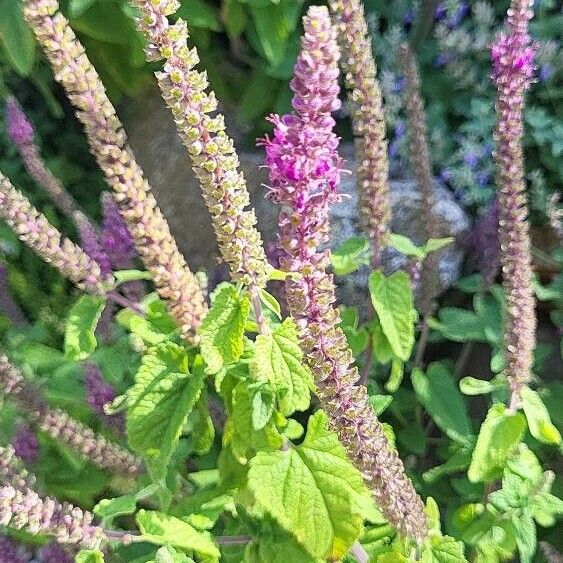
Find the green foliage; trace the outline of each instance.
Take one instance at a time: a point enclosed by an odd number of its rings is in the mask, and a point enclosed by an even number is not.
[[[87,359],[96,349],[97,343],[95,332],[98,322],[106,303],[104,298],[90,295],[83,295],[76,302],[71,309],[66,326],[65,337],[65,355],[67,358],[75,361]]]
[[[344,242],[332,251],[331,257],[333,269],[336,275],[343,276],[355,272],[363,265],[369,264],[369,254],[370,248],[368,240],[363,237],[352,237]]]
[[[250,303],[247,297],[241,296],[232,285],[223,285],[215,291],[213,301],[213,306],[203,321],[200,333],[201,339],[201,350],[206,362],[206,369],[209,374],[215,374],[228,365],[237,361],[242,355],[244,343],[243,338],[246,322],[250,308]]]
[[[549,413],[539,394],[525,386],[522,391],[522,401],[523,409],[527,419],[529,430],[534,437],[542,442],[549,444],[561,444],[561,435],[551,421]]]
[[[526,427],[525,417],[519,412],[510,412],[503,404],[494,404],[489,410],[487,416],[480,429],[468,472],[469,479],[473,482],[482,481],[492,481],[501,474],[505,463],[514,451],[521,439]]]
[[[414,343],[414,326],[417,316],[414,307],[410,279],[404,272],[396,272],[388,277],[379,271],[373,271],[369,279],[369,289],[373,306],[378,317],[383,332],[393,352],[399,359],[406,361],[410,356]]]
[[[82,550],[75,556],[75,563],[104,563],[105,560],[102,552],[98,550]]]
[[[22,4],[21,0],[0,0],[0,41],[11,63],[16,71],[21,75],[26,76],[30,74],[34,66],[36,49],[33,37],[23,18],[22,8]]]
[[[268,453],[260,452],[251,460],[247,484],[261,507],[293,534],[306,550],[315,558],[342,557],[360,533],[362,524],[357,497],[366,492],[360,475],[346,458],[344,451],[334,434],[326,429],[326,415],[319,410],[309,421],[306,437],[302,444],[297,446],[288,445],[280,451]],[[308,527],[302,525],[304,519],[309,523]]]
[[[185,423],[201,392],[205,378],[203,362],[199,356],[193,361],[190,374],[187,354],[181,346],[167,342],[153,348],[144,356],[136,378],[135,384],[127,393],[128,408],[127,413],[127,433],[130,446],[143,457],[154,480],[158,482],[166,476],[167,468]]]

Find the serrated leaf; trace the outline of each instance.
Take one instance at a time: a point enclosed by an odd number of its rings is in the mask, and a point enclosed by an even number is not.
[[[129,407],[127,413],[127,432],[129,444],[132,449],[144,457],[150,472],[155,481],[161,480],[166,474],[171,455],[176,447],[183,427],[199,396],[204,384],[205,375],[201,358],[197,356],[192,367],[192,375],[188,370],[188,355],[183,347],[170,342],[166,342],[151,349],[143,358],[135,379],[135,384],[128,392]]]
[[[64,343],[65,355],[68,359],[75,361],[81,361],[87,359],[97,347],[97,341],[95,335],[95,331],[100,317],[105,305],[105,299],[101,297],[89,295],[82,295],[74,304],[71,308],[65,331],[65,341]]]
[[[335,434],[326,429],[327,416],[321,411],[317,411],[309,420],[307,434],[302,444],[282,451],[268,452],[259,452],[250,462],[248,486],[258,502],[280,525],[293,534],[299,542],[314,558],[339,558],[343,556],[362,531],[362,518],[358,513],[357,495],[366,494],[361,474],[350,463]]]
[[[22,10],[22,4],[21,0],[0,0],[0,40],[3,47],[8,58],[16,72],[23,76],[29,75],[33,68],[35,60],[36,44],[32,33],[24,20]]]
[[[531,563],[537,547],[536,531],[536,527],[530,511],[528,508],[524,508],[521,513],[513,516],[511,520],[515,530],[516,539],[521,563]]]
[[[299,345],[297,329],[294,321],[288,318],[271,333],[257,336],[255,346],[255,354],[251,361],[250,366],[251,373],[260,381],[268,381],[272,386],[278,397],[280,412],[287,417],[297,410],[304,411],[310,406],[310,390],[313,384],[312,374],[303,361],[303,354]]]
[[[418,368],[413,369],[411,376],[414,389],[417,396],[420,401],[436,423],[450,438],[462,444],[467,444],[472,434],[471,424],[465,402],[455,383],[453,376],[445,365],[439,362],[429,364],[426,374]]]
[[[448,536],[435,536],[430,539],[430,544],[423,551],[421,561],[423,563],[467,563],[464,553],[464,548],[463,543]]]
[[[249,451],[270,450],[275,450],[282,446],[282,437],[270,419],[265,427],[259,430],[254,430],[252,418],[253,406],[251,393],[246,382],[238,382],[232,390],[232,403],[230,407],[230,415],[225,427],[223,435],[223,441],[230,444],[234,455],[240,461],[246,461]]]
[[[335,274],[341,276],[347,275],[356,271],[363,265],[369,264],[369,257],[370,245],[367,239],[364,237],[355,236],[345,241],[331,252],[331,256],[332,266]]]
[[[439,250],[451,244],[456,239],[453,237],[447,237],[441,238],[436,239],[431,237],[424,246],[423,248],[425,255]]]
[[[424,258],[425,254],[423,248],[418,246],[407,236],[395,233],[389,234],[389,245],[399,252],[408,256],[412,256],[418,258]]]
[[[153,511],[148,511],[143,509],[138,512],[136,517],[136,521],[142,536],[145,541],[158,545],[169,545],[187,552],[193,552],[201,557],[220,558],[220,553],[208,532],[199,532],[187,523],[177,518]]]
[[[404,361],[409,359],[414,342],[414,327],[416,316],[413,304],[413,299],[410,279],[406,273],[398,271],[387,277],[381,272],[376,270],[369,276],[369,289],[373,306],[377,314],[383,331],[395,355]]]
[[[254,430],[262,430],[267,424],[271,418],[275,409],[275,396],[270,392],[263,392],[259,388],[254,394],[252,400],[252,423]],[[260,387],[268,387],[267,385]]]
[[[473,452],[468,474],[470,481],[475,482],[483,481],[487,482],[499,478],[506,461],[513,452],[520,441],[526,427],[525,417],[520,413],[509,412],[503,404],[493,404],[489,410],[486,418],[481,427],[475,448]]]
[[[465,470],[469,464],[471,459],[471,452],[467,449],[463,449],[452,456],[442,464],[429,469],[422,474],[423,480],[429,484],[433,483],[443,476]]]
[[[381,415],[387,408],[393,400],[393,396],[389,395],[371,395],[368,397],[368,401],[372,407],[376,415],[377,416]]]
[[[250,308],[250,303],[248,298],[241,296],[232,285],[222,285],[213,296],[213,306],[203,321],[200,329],[201,351],[207,366],[206,370],[210,374],[215,374],[228,365],[237,361],[241,357],[244,347],[244,330]]]
[[[192,425],[191,436],[193,452],[197,455],[204,455],[209,452],[214,442],[215,436],[215,430],[213,422],[209,412],[207,392],[203,389],[196,406],[191,415]]]
[[[561,436],[556,427],[552,424],[549,412],[538,393],[525,386],[521,391],[522,402],[522,406],[527,419],[530,432],[536,439],[544,443],[551,444],[561,444]]]
[[[91,550],[81,550],[75,557],[75,563],[104,563],[105,560],[102,552],[98,550]]]
[[[266,308],[274,313],[278,319],[282,320],[281,311],[281,307],[279,303],[276,298],[264,289],[260,288],[259,291],[260,299],[262,303]]]
[[[281,537],[273,536],[266,539],[256,539],[249,543],[246,548],[244,554],[244,563],[287,563],[291,562],[308,563],[321,563],[322,560],[314,558],[288,534],[282,534]]]

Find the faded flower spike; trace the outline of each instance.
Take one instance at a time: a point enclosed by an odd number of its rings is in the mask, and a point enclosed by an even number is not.
[[[0,484],[8,483],[16,488],[23,489],[35,486],[35,476],[31,474],[22,466],[22,462],[12,445],[4,447],[0,446]]]
[[[105,251],[100,242],[100,235],[93,225],[86,219],[83,216],[77,215],[75,219],[80,238],[80,243],[83,250],[98,264],[103,275],[110,275],[112,272],[112,268],[109,256]]]
[[[116,398],[116,393],[112,386],[104,380],[103,376],[99,367],[89,361],[84,364],[84,380],[87,396],[87,402],[93,412],[99,415],[106,424],[113,427],[117,430],[123,430],[124,426],[124,418],[120,415],[108,416],[103,409],[105,405],[112,402]]]
[[[102,436],[97,436],[90,428],[75,420],[59,409],[50,409],[35,388],[28,384],[21,373],[8,359],[5,355],[0,354],[0,391],[8,395],[16,402],[25,409],[28,417],[38,428],[55,440],[60,440],[69,447],[82,455],[94,464],[102,469],[135,475],[142,471],[141,462],[132,454],[118,445],[110,442]]]
[[[57,207],[70,218],[78,216],[86,220],[77,203],[61,183],[50,171],[41,157],[35,138],[34,128],[14,97],[9,96],[6,105],[6,127],[8,135],[16,147],[28,172],[49,195]]]
[[[264,287],[270,270],[262,244],[261,236],[255,227],[256,219],[254,211],[245,208],[249,205],[249,195],[244,177],[238,169],[239,163],[232,141],[225,131],[224,117],[218,114],[213,117],[208,115],[216,110],[217,102],[213,91],[206,92],[208,85],[206,73],[193,69],[199,61],[196,49],[188,49],[186,42],[188,35],[186,22],[179,18],[173,25],[168,22],[167,16],[173,14],[180,6],[179,0],[130,0],[132,4],[140,10],[141,16],[136,22],[148,40],[147,59],[151,61],[165,59],[164,70],[156,74],[165,102],[172,111],[180,135],[190,155],[193,169],[201,184],[204,198],[211,214],[219,248],[225,262],[229,264],[232,280],[253,287]]]
[[[24,14],[53,67],[56,79],[63,85],[79,119],[84,125],[91,150],[110,185],[114,190],[117,203],[131,233],[138,253],[147,269],[152,275],[159,294],[166,302],[171,315],[178,325],[183,336],[189,343],[195,339],[194,334],[207,310],[199,284],[180,253],[147,182],[129,147],[121,124],[106,94],[102,83],[65,17],[58,11],[59,6],[56,0],[24,0]]]
[[[528,24],[533,15],[531,0],[512,0],[507,16],[505,32],[501,34],[492,48],[493,80],[497,88],[496,112],[497,122],[495,129],[497,176],[499,207],[499,229],[501,248],[501,260],[506,301],[504,347],[507,377],[512,391],[511,408],[518,408],[521,388],[530,380],[532,367],[536,325],[535,304],[532,282],[531,245],[529,232],[523,149],[522,142],[524,124],[523,117],[525,93],[532,81],[534,70],[534,46],[528,32]]]
[[[406,106],[409,128],[409,139],[411,164],[421,195],[421,214],[427,241],[435,235],[433,210],[434,206],[433,180],[424,105],[421,93],[421,85],[419,72],[414,54],[408,44],[402,44],[400,50],[400,55],[404,70],[406,82]],[[434,252],[426,257],[422,265],[421,282],[420,308],[423,314],[428,315],[432,311],[434,299],[438,290],[438,254]]]
[[[98,264],[94,261],[79,247],[68,239],[64,238],[61,233],[50,224],[44,215],[35,209],[24,195],[13,187],[10,181],[0,173],[0,217],[16,232],[20,239],[39,256],[44,260],[59,270],[61,274],[69,279],[79,287],[91,293],[102,295],[113,285],[113,276],[103,274]]]
[[[0,526],[7,526],[34,534],[44,534],[54,536],[59,543],[77,544],[86,547],[97,547],[105,537],[103,529],[93,524],[93,518],[92,514],[68,503],[62,503],[50,497],[43,498],[30,488],[21,490],[9,484],[3,484],[0,488]]]
[[[423,504],[406,474],[402,463],[385,436],[382,427],[368,401],[366,387],[356,385],[359,376],[344,334],[338,326],[340,320],[338,311],[333,306],[335,299],[333,278],[327,272],[330,262],[330,251],[319,249],[328,242],[329,223],[328,216],[329,205],[339,199],[337,191],[342,163],[337,151],[338,139],[333,132],[334,121],[330,113],[338,108],[338,48],[327,10],[323,7],[311,7],[304,19],[304,33],[301,53],[295,66],[295,75],[292,83],[294,113],[281,118],[273,116],[274,138],[263,141],[266,149],[271,185],[268,197],[281,205],[279,224],[280,267],[286,271],[299,272],[302,277],[285,281],[288,306],[300,329],[303,347],[310,367],[315,377],[322,406],[330,416],[331,424],[352,459],[362,472],[380,508],[388,520],[406,536],[419,540],[426,536],[427,530]]]
[[[111,193],[105,192],[101,197],[103,216],[101,239],[101,243],[104,250],[108,254],[113,265],[117,269],[122,269],[131,268],[133,259],[137,256],[134,246],[134,242],[127,226],[120,213],[114,198]]]
[[[32,463],[36,461],[39,453],[39,445],[36,434],[32,430],[27,424],[20,424],[17,429],[11,443],[16,455],[26,463]]]
[[[329,4],[335,26],[338,32],[338,41],[342,55],[340,62],[342,67],[351,107],[351,114],[356,147],[358,190],[361,218],[372,242],[372,263],[375,268],[380,266],[382,252],[386,244],[391,214],[388,177],[389,169],[386,135],[386,129],[381,90],[376,77],[377,70],[372,51],[371,39],[366,22],[362,5],[359,0],[331,0]]]
[[[15,543],[8,538],[0,535],[0,561],[3,563],[28,563],[29,559],[27,556],[24,560],[24,556],[20,554],[17,547]]]

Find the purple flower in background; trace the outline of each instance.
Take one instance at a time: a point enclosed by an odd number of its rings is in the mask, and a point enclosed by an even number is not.
[[[459,26],[464,18],[468,15],[470,10],[469,5],[467,1],[462,1],[457,9],[454,13],[448,20],[447,24],[450,29],[453,29]]]
[[[445,2],[440,2],[436,8],[435,13],[435,21],[439,21],[445,18],[447,14],[447,8],[445,4]]]
[[[32,143],[34,136],[34,131],[33,127],[17,102],[11,95],[7,100],[6,105],[6,129],[9,137],[17,146]]]
[[[451,181],[453,178],[453,172],[447,169],[442,169],[439,174],[439,178],[443,183],[447,183]]]
[[[489,184],[490,178],[490,173],[484,170],[480,170],[476,172],[475,177],[477,182],[480,187],[484,187]]]
[[[27,463],[33,463],[37,460],[39,447],[38,441],[36,435],[27,424],[21,424],[16,431],[11,443],[17,456]]]
[[[29,560],[21,556],[18,549],[14,543],[8,538],[4,536],[0,535],[0,563],[25,563]]]
[[[449,52],[442,52],[435,58],[433,64],[436,68],[440,68],[446,65],[453,60],[453,54]]]
[[[403,17],[403,24],[406,28],[410,28],[410,27],[413,23],[415,18],[415,14],[413,10],[412,9],[408,9]]]
[[[123,430],[123,418],[120,416],[110,416],[105,413],[104,408],[105,405],[112,402],[116,398],[116,393],[114,389],[104,378],[99,367],[89,361],[84,364],[84,382],[87,394],[87,401],[92,410],[107,424],[119,430]]]
[[[69,553],[68,549],[66,549],[61,545],[57,543],[52,543],[39,549],[38,553],[41,563],[73,563],[74,557]]]
[[[136,256],[132,237],[125,222],[121,216],[114,198],[111,194],[106,192],[102,194],[103,225],[102,227],[101,242],[104,249],[110,257],[111,261],[116,269],[122,269],[131,267],[131,262]]]
[[[463,158],[464,164],[470,168],[470,169],[474,170],[478,164],[479,160],[479,157],[477,153],[473,150],[469,150],[464,154]]]
[[[495,198],[484,213],[477,220],[474,225],[469,242],[477,261],[477,265],[482,275],[486,286],[490,286],[497,276],[500,265],[500,245],[498,232],[499,220],[499,206],[498,199]]]
[[[112,266],[108,255],[102,247],[99,234],[90,222],[86,220],[81,216],[75,216],[75,218],[79,232],[81,246],[88,256],[97,262],[103,275],[109,275],[112,271]]]
[[[394,130],[395,136],[395,138],[399,139],[403,137],[405,135],[406,131],[406,126],[404,122],[400,120],[395,124]]]
[[[389,144],[388,152],[389,158],[394,159],[398,156],[399,152],[399,144],[397,140],[392,140]]]
[[[549,64],[545,64],[541,66],[539,73],[539,79],[541,82],[545,82],[549,80],[553,74],[554,73],[553,66]]]
[[[400,93],[404,90],[406,82],[406,78],[403,76],[397,76],[394,82],[393,91],[395,93]]]

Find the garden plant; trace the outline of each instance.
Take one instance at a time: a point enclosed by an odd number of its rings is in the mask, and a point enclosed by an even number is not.
[[[555,34],[546,21],[560,18],[549,2],[510,0],[498,15],[489,4],[424,0],[404,11],[405,3],[329,0],[328,5],[302,5],[294,0],[231,0],[217,4],[194,0],[0,0],[5,154],[0,161],[0,562],[87,563],[277,562],[474,563],[563,561],[561,456],[562,406],[561,358],[562,296],[561,212],[555,188],[561,179],[562,128],[552,76],[558,55],[535,33]],[[154,79],[175,125],[209,213],[225,276],[190,268],[190,255],[183,256],[113,105]],[[217,98],[231,81],[243,90],[239,111],[269,177],[262,194],[277,210],[276,243],[264,244],[246,180]],[[397,161],[409,163],[416,185],[423,242],[393,231],[391,175]],[[441,236],[435,225],[441,195],[436,185],[453,193],[476,217],[465,241]],[[334,247],[330,212],[345,199],[339,188],[353,168],[361,233]],[[58,167],[41,135],[54,135],[38,118],[37,99],[53,119],[77,120],[92,158],[88,160],[83,139],[59,144]],[[432,76],[447,74],[473,93],[464,119],[424,85],[428,67]],[[441,259],[453,244],[466,246],[465,274],[445,294],[440,275]],[[211,40],[224,26],[229,44],[239,58],[256,49],[249,77],[222,64],[225,45]],[[340,287],[353,277],[362,287],[355,305],[340,299]],[[104,193],[79,188],[101,172]],[[353,139],[354,155],[348,162],[342,155],[342,139]],[[27,108],[29,81],[41,95]],[[402,256],[402,267],[390,268],[389,253]],[[533,95],[538,105],[529,114],[525,103]],[[389,25],[378,35],[378,16]],[[401,4],[402,27],[393,26]],[[530,126],[536,144],[527,149]]]

